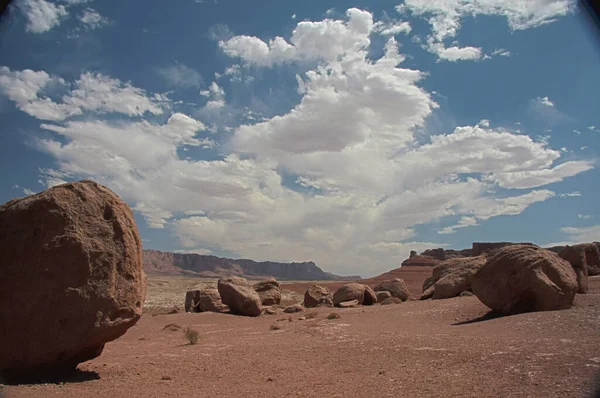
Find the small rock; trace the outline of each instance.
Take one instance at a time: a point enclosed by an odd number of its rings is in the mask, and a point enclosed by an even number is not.
[[[171,380],[173,379],[169,376],[162,376],[161,380]]]
[[[359,305],[359,301],[355,299],[356,300],[353,300],[341,302],[338,305],[338,307],[343,308],[354,308],[358,306]]]
[[[268,307],[263,309],[263,314],[268,315],[274,315],[278,313],[272,308]]]
[[[306,320],[306,317],[305,316],[302,316],[297,319],[301,321]]]
[[[286,313],[294,313],[301,312],[305,309],[299,304],[295,304],[285,308],[284,311]]]
[[[462,297],[474,296],[474,294],[470,291],[466,290],[466,291],[461,292],[460,295]]]
[[[268,379],[267,377],[267,382],[272,382],[275,380],[271,377],[269,377]]]

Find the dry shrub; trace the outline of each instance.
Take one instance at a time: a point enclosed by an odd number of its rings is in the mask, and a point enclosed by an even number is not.
[[[198,342],[199,336],[199,332],[196,330],[190,327],[186,327],[184,330],[184,335],[185,337],[188,341],[190,345],[194,345]]]
[[[333,312],[331,313],[327,316],[327,319],[331,320],[340,318],[342,316],[339,313]]]
[[[401,304],[402,302],[403,301],[399,298],[395,297],[390,297],[386,299],[380,304],[382,305],[397,304]]]

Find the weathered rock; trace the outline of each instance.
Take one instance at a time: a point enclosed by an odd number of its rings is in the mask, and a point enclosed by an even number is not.
[[[263,307],[262,313],[265,315],[273,315],[277,314],[277,312],[274,308],[270,307],[265,307],[264,309]]]
[[[329,289],[326,287],[318,285],[311,285],[306,291],[304,297],[304,306],[307,308],[313,308],[319,306],[333,306],[333,297]]]
[[[440,263],[442,261],[431,256],[421,255],[417,255],[404,260],[401,264],[402,267],[411,266],[434,266]]]
[[[386,291],[377,291],[376,294],[377,298],[377,302],[380,303],[386,299],[390,297],[392,297],[390,292]]]
[[[301,312],[305,309],[299,304],[295,304],[285,308],[284,311],[286,313],[294,313]]]
[[[485,264],[486,260],[482,255],[478,257],[456,258],[447,260],[434,268],[432,278],[432,283],[431,288],[433,289],[432,296],[433,299],[441,299],[450,298],[458,296],[461,292],[466,291],[471,289],[471,282],[476,272]]]
[[[377,303],[377,297],[375,292],[369,286],[365,285],[363,285],[365,289],[364,291],[364,295],[362,304],[365,305],[372,305]]]
[[[577,288],[577,281],[575,273],[570,264],[553,252],[531,245],[515,245],[505,247],[498,250],[475,275],[472,282],[472,291],[484,304],[493,310],[505,314],[538,311],[567,309],[571,307]]]
[[[417,252],[413,250],[411,250],[409,255],[409,259],[410,258],[417,256]]]
[[[221,312],[227,310],[227,306],[222,303],[220,295],[217,289],[209,288],[205,288],[200,290],[191,290],[186,293],[185,308],[185,312]]]
[[[600,242],[595,242],[591,243],[586,243],[570,246],[580,253],[583,252],[584,254],[584,261],[587,267],[587,271],[589,276],[600,275]],[[575,269],[580,267],[580,264],[574,265],[571,263]],[[561,247],[561,251],[565,249],[569,246]]]
[[[336,290],[333,296],[333,302],[337,307],[340,303],[348,301],[357,300],[359,305],[363,303],[365,294],[365,286],[361,284],[352,282],[345,285]]]
[[[128,205],[109,189],[91,180],[60,185],[37,194],[7,202],[0,208],[0,326],[0,369],[5,371],[48,370],[72,370],[80,363],[99,356],[105,344],[121,336],[140,319],[146,286],[146,277],[142,268],[142,245],[132,212]]]
[[[259,282],[254,285],[254,289],[258,294],[260,298],[263,305],[269,306],[276,305],[280,304],[281,300],[281,292],[279,287],[279,283],[273,278],[263,281]]]
[[[257,293],[247,281],[246,279],[239,277],[232,276],[219,279],[217,286],[222,302],[226,305],[235,313],[248,316],[256,316],[260,315],[262,310],[260,298]]]
[[[441,261],[445,261],[446,259],[446,254],[444,249],[442,248],[438,248],[434,249],[429,249],[424,251],[421,255],[426,256],[432,257]]]
[[[474,296],[474,294],[470,291],[465,291],[461,292],[459,296],[462,297],[467,297]]]
[[[344,301],[337,304],[338,307],[343,308],[354,308],[358,306],[359,306],[359,302],[357,299],[353,299],[355,300]]]
[[[384,281],[375,286],[374,291],[389,291],[392,297],[396,297],[404,301],[408,299],[410,293],[403,279],[397,278],[385,281]]]
[[[583,294],[587,293],[588,289],[588,268],[586,260],[585,246],[579,245],[567,246],[561,250],[558,254],[561,258],[569,262],[573,268],[576,274],[578,287],[577,292]]]
[[[404,301],[396,297],[391,297],[386,299],[381,302],[381,305],[400,304]]]

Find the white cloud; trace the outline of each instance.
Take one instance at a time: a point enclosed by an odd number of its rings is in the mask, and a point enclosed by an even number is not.
[[[520,214],[528,207],[556,196],[548,189],[497,191],[499,186],[536,187],[573,175],[590,166],[583,161],[560,162],[561,152],[521,135],[482,122],[477,126],[464,126],[429,138],[415,135],[438,105],[419,84],[425,73],[402,66],[403,57],[394,38],[387,40],[385,55],[378,59],[368,57],[374,22],[369,12],[351,9],[343,20],[299,22],[288,44],[284,39],[263,41],[249,36],[238,36],[222,43],[223,51],[249,65],[269,67],[311,59],[312,69],[298,77],[299,102],[288,111],[268,119],[247,111],[242,113],[249,119],[231,133],[232,139],[218,144],[227,150],[222,159],[200,160],[184,157],[182,150],[189,146],[202,147],[217,145],[205,137],[213,122],[176,113],[163,123],[128,119],[102,120],[102,113],[114,108],[126,116],[141,116],[144,111],[157,114],[174,105],[166,98],[154,96],[117,80],[90,72],[91,83],[62,84],[73,90],[56,104],[79,110],[86,117],[57,124],[45,123],[41,127],[61,137],[37,141],[38,147],[56,159],[56,168],[42,171],[46,184],[90,176],[114,189],[143,216],[149,227],[163,229],[178,239],[181,250],[226,250],[254,260],[295,261],[312,260],[335,272],[376,274],[397,266],[413,250],[444,246],[442,242],[420,242],[414,227],[452,217],[460,220],[452,230],[477,224],[494,217]],[[53,77],[36,72],[28,78],[12,73],[4,90],[23,103],[47,99],[44,91]],[[223,101],[219,114],[228,109],[223,88],[214,81],[203,93],[209,103]],[[144,106],[131,108],[116,103],[116,95]],[[14,88],[15,80],[25,88],[22,92]]]
[[[541,105],[550,107],[554,107],[555,106],[553,102],[547,97],[539,97],[534,101]]]
[[[510,51],[503,49],[495,49],[497,50],[493,51],[491,55],[494,56],[498,56],[509,57],[512,55]]]
[[[183,64],[176,64],[174,65],[157,68],[159,75],[164,78],[169,85],[175,87],[190,87],[199,88],[203,83],[202,76],[195,70]]]
[[[576,216],[580,219],[587,220],[594,218],[594,216],[593,215],[579,214]]]
[[[44,33],[59,25],[69,14],[63,5],[59,5],[43,0],[22,0],[19,5],[27,20],[26,30],[33,33]]]
[[[446,227],[439,231],[438,230],[438,234],[452,234],[456,232],[456,229],[470,227],[479,225],[476,218],[474,217],[462,217],[457,224],[456,224],[452,226]]]
[[[410,23],[406,21],[393,21],[385,22],[379,21],[373,25],[373,31],[374,31],[384,36],[393,36],[397,35],[401,33],[409,34],[412,29]]]
[[[598,241],[600,236],[600,225],[595,225],[588,227],[567,227],[561,228],[561,232],[565,233],[567,236],[567,240],[563,242],[549,244],[546,246],[563,245],[568,245]]]
[[[299,22],[293,32],[289,43],[281,37],[277,37],[267,42],[252,36],[235,36],[219,43],[224,52],[231,57],[238,57],[250,64],[260,66],[271,66],[288,62],[309,59],[320,59],[328,61],[334,60],[348,53],[364,49],[370,44],[369,36],[373,28],[373,19],[371,13],[353,8],[345,12],[349,20],[345,21],[327,19],[317,22],[305,21]]]
[[[402,14],[410,12],[415,16],[420,16],[426,18],[431,27],[432,32],[428,39],[430,51],[441,56],[445,56],[447,60],[470,60],[482,58],[481,52],[477,52],[478,48],[452,46],[444,51],[445,47],[443,43],[445,40],[456,36],[461,27],[461,21],[465,18],[480,15],[496,15],[506,17],[511,30],[520,30],[537,27],[552,22],[558,17],[566,15],[575,9],[575,0],[569,0],[422,0],[406,0],[403,4],[397,7],[397,11]],[[509,52],[505,50],[496,54],[497,49],[492,55],[509,56]]]
[[[489,128],[490,124],[490,120],[488,119],[482,119],[478,124],[480,127]]]
[[[296,19],[296,14],[294,14],[290,17],[293,19]]]
[[[561,198],[572,197],[577,197],[582,196],[580,192],[579,191],[576,191],[568,193],[563,193],[559,195]]]
[[[597,126],[592,125],[588,127],[588,130],[594,132],[596,132],[600,133],[600,128],[595,127]]]
[[[108,19],[102,16],[95,10],[91,8],[87,8],[78,18],[83,24],[86,29],[90,30],[94,30],[99,28],[110,23]]]
[[[200,248],[195,248],[197,249],[181,250],[174,250],[175,253],[188,254],[208,255],[214,255],[212,251],[210,249]]]
[[[471,47],[462,47],[454,46],[446,48],[442,42],[430,42],[427,47],[429,51],[437,55],[440,60],[444,60],[454,62],[464,60],[480,60],[483,56],[481,48]]]
[[[163,96],[148,97],[144,90],[134,87],[130,83],[121,81],[99,73],[86,72],[73,84],[73,88],[69,94],[62,97],[62,102],[57,102],[46,96],[39,96],[47,89],[52,92],[52,86],[59,86],[64,89],[70,85],[61,78],[52,76],[43,71],[24,70],[20,71],[12,71],[6,67],[0,67],[0,88],[8,98],[15,102],[19,109],[39,119],[56,121],[65,119],[75,115],[80,115],[87,111],[98,113],[120,113],[132,116],[140,116],[147,112],[154,114],[162,114]]]

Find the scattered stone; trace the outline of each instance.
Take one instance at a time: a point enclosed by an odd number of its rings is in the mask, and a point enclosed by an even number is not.
[[[403,301],[400,299],[396,297],[391,297],[386,299],[380,304],[383,305],[398,304],[402,304]]]
[[[333,306],[333,297],[329,289],[326,287],[318,285],[311,285],[306,291],[304,297],[304,306],[307,308],[313,308],[319,306]]]
[[[467,290],[460,293],[461,298],[462,297],[466,297],[473,296],[475,295],[470,291]]]
[[[563,259],[569,262],[574,269],[577,279],[578,288],[577,293],[584,294],[588,292],[588,266],[586,257],[586,250],[591,251],[597,248],[592,244],[590,248],[589,245],[584,244],[582,245],[566,246],[557,254]]]
[[[173,379],[169,376],[163,376],[162,375],[161,380],[169,381]]]
[[[169,323],[163,327],[163,331],[164,330],[175,332],[180,330],[181,328],[181,326],[179,324],[175,323]]]
[[[273,315],[277,314],[276,310],[275,310],[271,307],[265,307],[267,308],[263,308],[263,314],[268,315]]]
[[[97,357],[101,354],[105,344],[120,337],[140,319],[146,290],[146,277],[142,267],[142,244],[130,207],[108,188],[94,182],[88,180],[59,185],[37,194],[10,201],[0,206],[0,292],[0,370],[27,376],[27,372],[71,372],[80,363]]]
[[[300,321],[306,320],[306,317],[304,316],[302,316],[297,319]]]
[[[391,293],[387,291],[377,291],[376,294],[377,298],[377,302],[381,303],[382,302],[386,299],[391,297]]]
[[[245,279],[240,277],[231,276],[219,279],[217,286],[222,302],[226,305],[235,313],[248,316],[257,316],[261,314],[262,310],[261,302],[260,298],[256,292]]]
[[[267,377],[267,382],[272,382],[275,380],[271,377],[269,377],[268,379]]]
[[[354,308],[359,306],[359,301],[355,299],[354,300],[346,301],[342,302],[338,304],[338,307],[343,308]]]
[[[284,311],[286,313],[294,313],[301,312],[305,309],[299,304],[295,304],[285,308]]]
[[[390,293],[392,297],[396,297],[406,302],[410,294],[408,289],[403,279],[395,278],[396,279],[387,280],[380,283],[373,289],[377,292],[380,291],[386,291]]]
[[[281,292],[279,287],[279,283],[275,278],[271,278],[257,283],[253,286],[255,291],[257,292],[260,298],[263,305],[271,306],[280,304],[281,300]]]
[[[282,326],[281,326],[277,324],[273,324],[270,326],[270,330],[278,330],[282,329]]]
[[[552,252],[533,245],[515,245],[498,249],[495,253],[475,275],[472,282],[472,291],[486,306],[495,311],[505,314],[509,314],[533,311],[557,310],[570,308],[577,290],[577,281],[575,273],[570,264]]]
[[[327,319],[331,320],[336,319],[338,319],[342,316],[339,313],[334,312],[330,313],[327,317]]]

